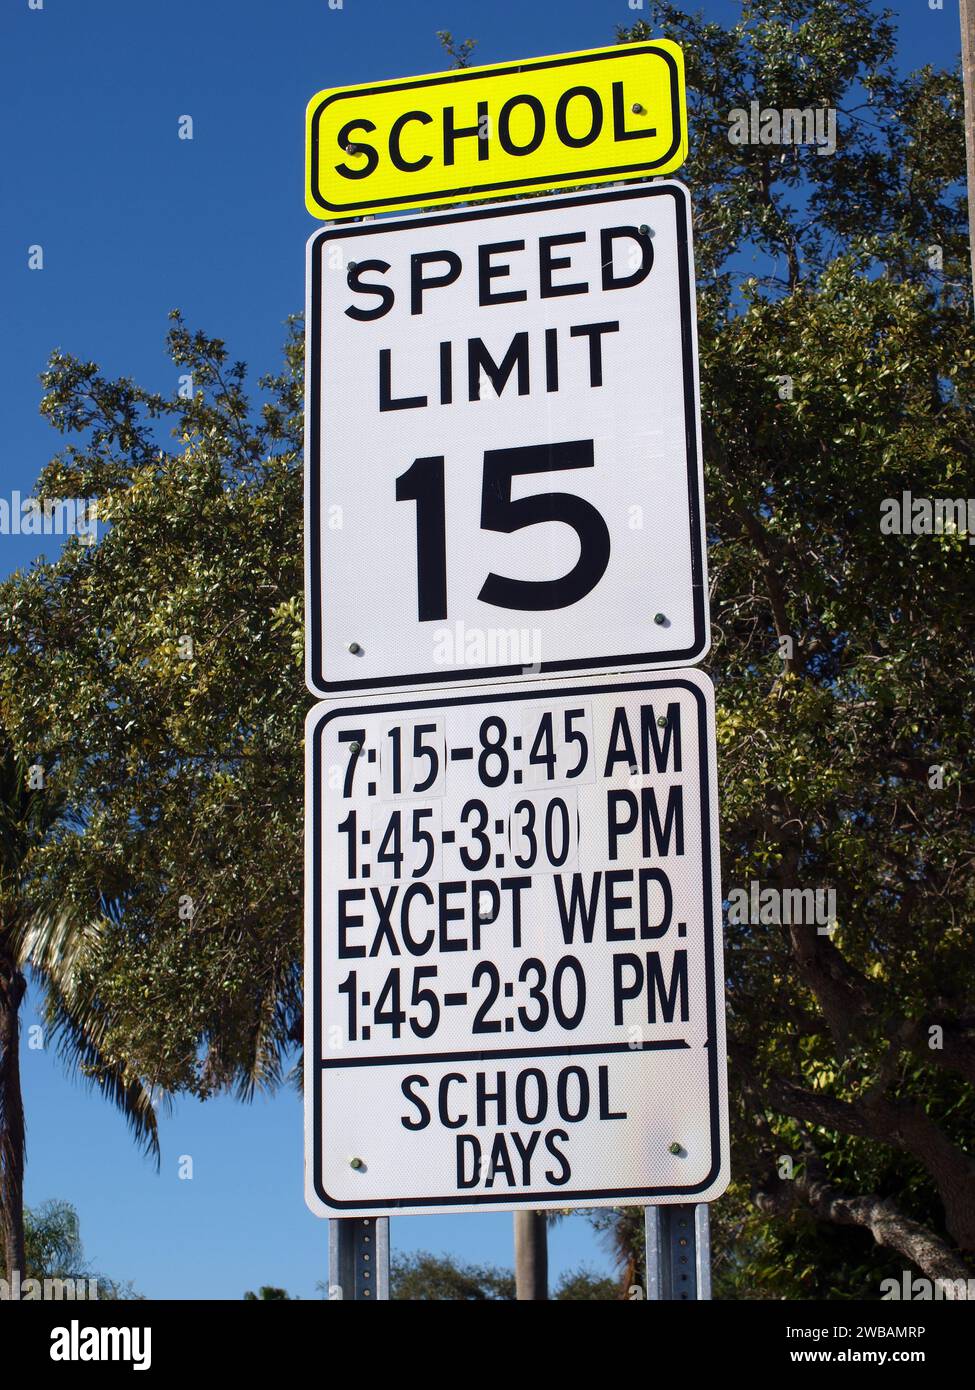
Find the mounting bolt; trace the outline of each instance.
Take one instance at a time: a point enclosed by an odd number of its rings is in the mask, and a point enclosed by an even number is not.
[[[363,651],[361,646],[357,641],[353,641],[348,644],[348,651],[354,655],[359,655]]]
[[[354,756],[358,755],[362,748],[362,744],[357,740],[352,740],[349,745],[349,751],[351,756]]]
[[[349,1165],[352,1169],[357,1170],[363,1167],[363,1161],[358,1157],[352,1156],[349,1160]]]
[[[658,727],[666,727],[667,723],[667,718],[663,716],[659,716],[656,720]]]
[[[674,1155],[682,1155],[684,1151],[683,1151],[682,1147],[677,1141],[673,1141],[669,1146],[668,1151]]]
[[[641,224],[639,228],[641,235],[646,236],[653,236],[653,231],[648,224]]]
[[[666,616],[662,613],[657,612],[654,616],[654,623],[657,625],[663,625],[666,621]]]
[[[631,109],[633,114],[641,115],[646,114],[645,108],[638,102],[632,105]]]

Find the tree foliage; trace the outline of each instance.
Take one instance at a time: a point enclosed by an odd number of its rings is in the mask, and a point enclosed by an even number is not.
[[[242,1092],[279,1080],[282,1054],[300,1037],[299,949],[301,914],[301,731],[305,700],[300,670],[301,582],[300,348],[296,334],[289,338],[285,373],[271,382],[261,416],[250,417],[242,364],[230,365],[221,342],[188,333],[177,318],[169,340],[174,362],[196,383],[194,399],[163,399],[126,381],[108,382],[93,365],[56,353],[46,374],[43,411],[72,442],[44,471],[39,494],[96,497],[101,537],[94,547],[70,540],[58,560],[8,582],[5,591],[7,647],[3,696],[14,736],[44,768],[51,792],[70,796],[73,817],[38,855],[37,872],[52,899],[97,911],[103,926],[88,963],[103,1002],[109,1052],[157,1087],[198,1091],[235,1084]],[[164,422],[176,434],[171,453],[165,449]]]
[[[27,1280],[53,1280],[97,1281],[98,1299],[105,1301],[140,1298],[130,1283],[119,1283],[93,1270],[85,1255],[77,1212],[72,1204],[63,1200],[53,1199],[24,1210],[26,1261],[21,1276],[21,1285]],[[8,1278],[8,1270],[0,1250],[0,1277]]]
[[[408,1301],[515,1301],[515,1274],[510,1270],[458,1261],[448,1256],[435,1256],[427,1252],[417,1252],[409,1255],[392,1256],[390,1277],[391,1299]],[[554,1300],[563,1301],[619,1299],[620,1295],[618,1283],[581,1267],[561,1275],[551,1296]]]
[[[708,662],[717,683],[724,885],[835,889],[836,928],[728,922],[728,996],[737,1183],[718,1212],[724,1288],[775,1296],[872,1297],[889,1265],[912,1261],[931,1276],[964,1273],[958,1252],[975,1249],[975,1170],[970,1159],[975,1046],[970,700],[971,661],[963,635],[973,598],[971,550],[965,535],[882,535],[879,518],[885,497],[955,497],[972,460],[973,349],[967,279],[960,85],[956,76],[925,70],[899,80],[893,70],[895,31],[867,5],[762,1],[730,30],[658,5],[663,32],[683,43],[692,93],[691,156],[683,172],[695,202],[702,384],[714,645]],[[763,107],[830,106],[838,111],[838,150],[728,143],[728,113],[755,100]]]

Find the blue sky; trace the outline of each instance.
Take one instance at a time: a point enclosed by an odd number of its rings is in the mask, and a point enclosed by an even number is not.
[[[473,62],[512,59],[610,43],[616,27],[641,16],[623,0],[495,0],[489,5],[440,0],[345,0],[340,10],[321,0],[50,0],[34,11],[26,0],[3,0],[0,17],[0,125],[4,132],[4,194],[0,215],[0,399],[3,408],[0,497],[29,492],[58,440],[38,414],[39,375],[52,348],[61,347],[168,394],[177,373],[162,351],[168,310],[179,306],[190,325],[224,337],[233,357],[248,361],[255,376],[277,367],[285,317],[303,304],[304,243],[314,225],[302,205],[303,113],[309,96],[324,87],[444,67],[435,32],[443,28],[478,41]],[[139,1154],[117,1114],[66,1076],[50,1051],[29,1049],[26,1029],[36,1020],[29,1000],[25,1015],[24,1081],[28,1116],[28,1203],[59,1197],[75,1203],[93,1265],[155,1298],[235,1298],[265,1282],[309,1299],[326,1274],[327,1230],[305,1208],[302,1195],[302,1103],[293,1092],[243,1106],[228,1099],[180,1103],[162,1125],[162,1171]],[[511,1216],[507,1214],[394,1219],[393,1248],[449,1251],[478,1262],[511,1263]],[[956,64],[960,38],[957,0],[895,3],[904,66]],[[608,1260],[583,1219],[573,1217],[552,1234],[553,1273],[585,1263],[606,1270]],[[0,574],[29,563],[50,540],[0,535]],[[696,4],[710,18],[732,23],[741,8],[730,0]],[[43,246],[44,271],[28,270],[28,246]],[[193,117],[194,140],[177,139],[179,117]],[[193,1180],[177,1176],[182,1154],[193,1157]]]

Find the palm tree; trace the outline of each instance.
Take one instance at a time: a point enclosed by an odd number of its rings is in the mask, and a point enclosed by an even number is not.
[[[528,1210],[518,1210],[513,1213],[516,1292],[517,1300],[544,1301],[548,1299],[548,1251],[547,1232],[551,1214],[542,1211]]]
[[[79,1298],[85,1295],[78,1291],[78,1284],[87,1284],[86,1296],[102,1301],[115,1301],[141,1298],[130,1282],[120,1283],[93,1269],[85,1256],[77,1211],[71,1203],[53,1198],[32,1209],[24,1207],[25,1251],[25,1280],[70,1280],[75,1286],[74,1297]],[[3,1263],[3,1252],[0,1248],[0,1276],[7,1279],[8,1273]],[[63,1296],[72,1297],[70,1291]]]
[[[87,1275],[78,1217],[75,1209],[70,1203],[60,1200],[51,1200],[34,1209],[24,1208],[25,1237],[25,1271],[28,1276],[37,1279],[48,1277],[82,1277]]]
[[[34,855],[61,829],[71,829],[71,816],[65,797],[53,790],[17,756],[6,736],[0,730],[0,1235],[3,1241],[3,1260],[8,1272],[26,1269],[23,1188],[25,1157],[25,1123],[20,1076],[19,1013],[30,975],[43,989],[47,1024],[69,1069],[79,1070],[121,1109],[137,1140],[159,1161],[156,1118],[150,1093],[125,1064],[103,1057],[100,1044],[105,1034],[105,1012],[91,978],[81,967],[97,945],[102,918],[86,915],[73,903],[54,910],[39,897]]]

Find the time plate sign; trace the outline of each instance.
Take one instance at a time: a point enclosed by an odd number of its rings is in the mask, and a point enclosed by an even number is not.
[[[714,1200],[727,1182],[727,1124],[712,689],[705,675],[689,671],[507,685],[427,699],[373,696],[319,705],[309,715],[307,730],[306,1016],[307,1198],[318,1215],[343,1215]]]

